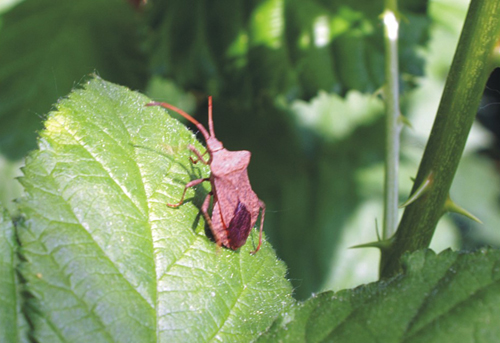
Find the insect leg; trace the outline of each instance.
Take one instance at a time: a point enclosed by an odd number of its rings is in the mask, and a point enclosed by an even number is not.
[[[261,218],[259,236],[259,242],[257,248],[255,249],[256,250],[251,252],[252,255],[256,253],[260,249],[262,242],[262,238],[263,226],[264,222],[265,214],[266,207],[264,202],[259,199],[259,206],[262,212],[261,213]]]
[[[210,192],[206,197],[203,204],[201,208],[201,211],[212,233],[214,233],[214,231],[212,221],[208,212],[209,207],[210,203],[210,199],[214,193]],[[218,246],[221,246],[221,243],[215,234],[214,237]]]
[[[195,164],[200,161],[204,164],[208,164],[208,162],[203,159],[203,157],[206,153],[207,155],[208,150],[204,151],[206,152],[202,154],[192,145],[189,145],[188,147],[197,157],[197,159],[190,157],[191,162],[194,164]]]
[[[195,186],[205,181],[209,181],[209,179],[207,178],[202,178],[204,179],[199,179],[193,180],[186,184],[181,198],[179,202],[175,204],[171,204],[167,203],[166,205],[169,207],[175,208],[180,206],[183,203],[186,192],[188,188]]]

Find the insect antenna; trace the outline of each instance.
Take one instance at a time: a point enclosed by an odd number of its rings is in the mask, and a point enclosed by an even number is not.
[[[208,140],[210,136],[204,126],[191,116],[182,110],[170,104],[163,102],[152,102],[145,105],[148,106],[159,106],[172,110],[176,112],[191,122],[196,125],[196,126],[201,132],[206,140]],[[213,122],[210,126],[211,134],[213,131]]]
[[[213,125],[212,108],[212,96],[209,96],[208,99],[209,104],[208,105],[209,119],[208,119],[209,124],[209,128],[211,137],[215,137],[214,129]]]

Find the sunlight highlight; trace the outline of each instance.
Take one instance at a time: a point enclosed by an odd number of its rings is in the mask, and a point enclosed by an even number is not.
[[[314,42],[315,46],[320,47],[326,46],[329,42],[330,38],[330,29],[328,21],[328,18],[325,16],[321,16],[317,18],[316,19],[313,25],[314,25]]]
[[[395,41],[398,37],[398,32],[399,24],[393,12],[391,11],[386,11],[383,16],[383,20],[385,25],[387,29],[388,37],[390,40]]]

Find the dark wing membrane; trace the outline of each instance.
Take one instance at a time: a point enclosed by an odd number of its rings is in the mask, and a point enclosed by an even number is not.
[[[227,229],[227,235],[229,243],[231,249],[236,249],[240,247],[245,244],[251,228],[251,215],[243,203],[238,202],[234,215]]]

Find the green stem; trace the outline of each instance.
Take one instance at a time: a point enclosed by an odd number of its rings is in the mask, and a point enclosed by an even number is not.
[[[398,58],[398,22],[396,17],[397,9],[397,1],[393,0],[385,0],[384,20],[385,66],[385,82],[384,95],[386,107],[386,143],[384,197],[384,215],[382,237],[383,240],[389,239],[393,235],[396,230],[398,218],[398,182],[400,135],[401,126],[399,123],[400,110],[399,103],[399,84],[398,79],[399,75]]]
[[[436,118],[418,171],[413,191],[432,174],[431,185],[423,195],[406,208],[395,236],[394,244],[382,252],[380,271],[381,277],[389,277],[401,271],[400,257],[405,253],[428,247],[439,219],[443,213],[445,202],[471,127],[474,120],[485,85],[493,65],[492,61],[495,45],[500,36],[500,1],[484,0],[472,0],[451,68],[447,80]]]

